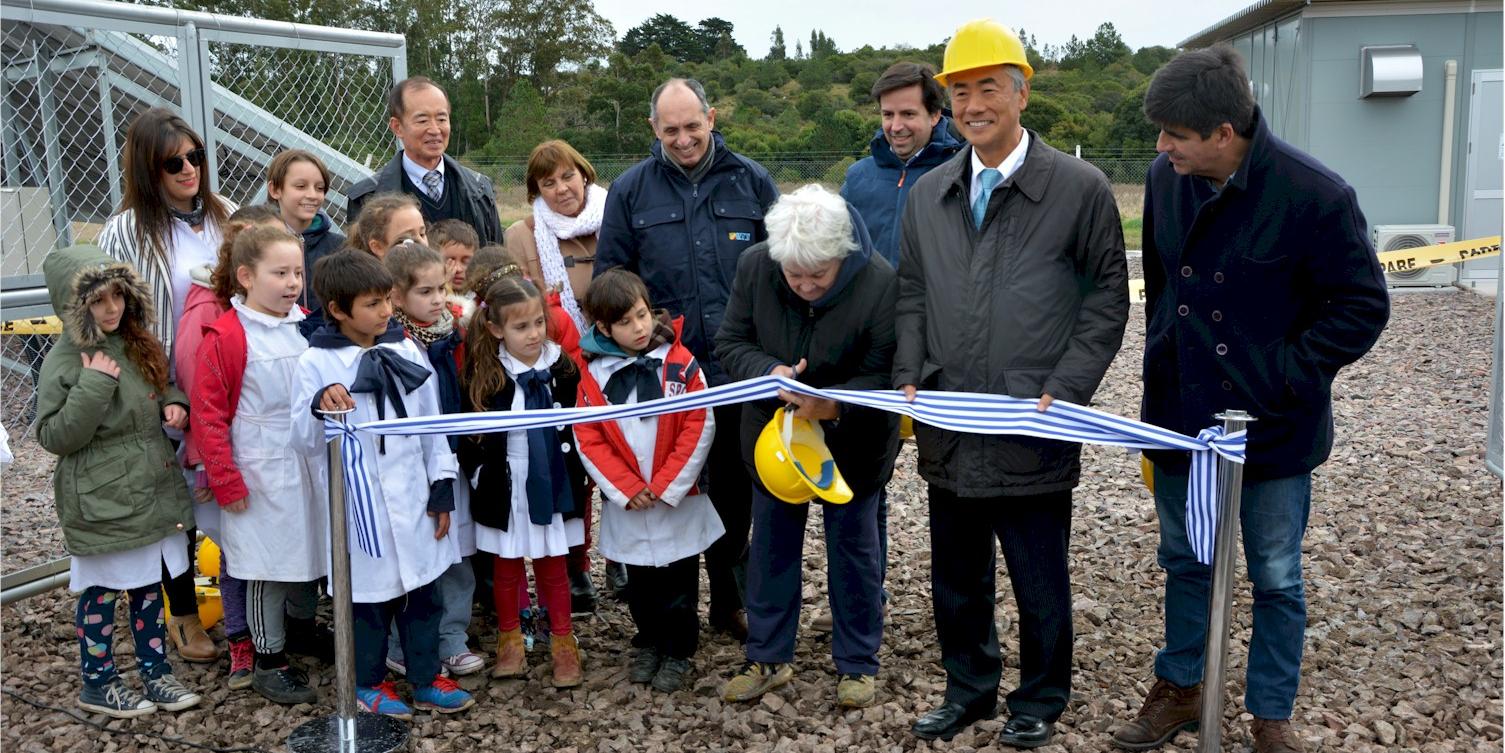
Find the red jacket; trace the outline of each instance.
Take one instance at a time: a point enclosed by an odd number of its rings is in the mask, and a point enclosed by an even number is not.
[[[248,345],[245,331],[234,309],[225,313],[204,329],[202,344],[198,347],[197,367],[190,397],[190,423],[192,434],[197,436],[198,449],[209,478],[209,484],[219,505],[225,506],[248,497],[249,492],[234,459],[230,438],[231,424],[235,416],[248,358]]]
[[[659,416],[652,466],[652,479],[642,479],[636,455],[615,420],[575,425],[575,437],[580,450],[615,489],[629,499],[646,488],[659,497],[686,472],[686,468],[705,428],[706,410],[695,410]],[[683,318],[673,320],[674,341],[663,362],[662,381],[665,396],[671,396],[705,389],[705,380],[693,356],[681,341]],[[608,401],[588,368],[583,367],[576,405],[580,407],[608,405]],[[699,494],[698,490],[693,484],[687,495]]]

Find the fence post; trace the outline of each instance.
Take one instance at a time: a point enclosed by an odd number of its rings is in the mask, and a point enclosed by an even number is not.
[[[408,729],[402,722],[387,716],[358,711],[355,696],[355,663],[353,637],[353,611],[343,463],[343,434],[328,443],[328,472],[331,560],[330,587],[334,616],[336,687],[335,714],[314,719],[295,728],[288,738],[288,748],[294,753],[387,753],[407,747]],[[325,420],[345,421],[344,414],[325,413]]]
[[[1197,753],[1219,753],[1221,748],[1223,712],[1226,678],[1226,660],[1232,602],[1232,583],[1238,552],[1243,465],[1220,456],[1218,472],[1219,494],[1219,514],[1216,534],[1201,699],[1200,730]],[[1229,410],[1215,416],[1224,421],[1224,436],[1244,429],[1254,418],[1242,410]]]

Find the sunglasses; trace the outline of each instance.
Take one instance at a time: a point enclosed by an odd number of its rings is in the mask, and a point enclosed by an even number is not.
[[[163,171],[172,176],[183,172],[185,160],[195,168],[202,167],[206,156],[205,148],[197,148],[181,156],[173,156],[162,161]]]

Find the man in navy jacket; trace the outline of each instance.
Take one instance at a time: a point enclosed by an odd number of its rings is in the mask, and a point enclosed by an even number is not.
[[[649,157],[626,171],[611,185],[597,242],[595,275],[620,266],[641,276],[656,306],[684,318],[683,341],[704,371],[710,387],[728,382],[713,350],[713,340],[724,315],[741,253],[767,238],[763,215],[779,195],[769,173],[757,162],[730,151],[714,128],[716,111],[709,106],[702,86],[692,79],[670,79],[653,91],[649,121],[657,138]],[[714,409],[718,429],[707,463],[707,490],[727,532],[705,554],[709,578],[711,626],[745,640],[747,627],[741,597],[750,523],[751,481],[741,461],[737,430],[740,408],[736,405]]]
[[[1145,97],[1145,113],[1161,130],[1145,193],[1144,234],[1147,323],[1142,416],[1145,421],[1193,436],[1225,408],[1251,412],[1240,518],[1253,595],[1253,625],[1245,699],[1257,753],[1299,751],[1303,748],[1290,723],[1298,685],[1306,622],[1301,549],[1311,501],[1311,471],[1328,458],[1333,442],[1331,386],[1340,368],[1358,359],[1374,345],[1388,319],[1390,300],[1353,188],[1315,159],[1273,136],[1252,98],[1241,58],[1228,47],[1185,52],[1158,71]],[[1161,534],[1158,560],[1167,573],[1165,643],[1155,659],[1156,680],[1137,718],[1113,734],[1116,746],[1136,751],[1157,747],[1198,721],[1211,568],[1196,563],[1186,533],[1187,452],[1150,451]]]

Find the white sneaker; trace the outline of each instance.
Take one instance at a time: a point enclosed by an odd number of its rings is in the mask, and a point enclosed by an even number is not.
[[[406,668],[403,662],[389,656],[385,661],[387,667],[394,673],[400,676],[406,677]],[[449,676],[449,669],[447,665],[448,660],[442,661],[439,676]]]
[[[485,666],[485,660],[480,656],[466,649],[458,654],[442,659],[441,664],[448,674],[454,676],[466,676],[482,670]]]

